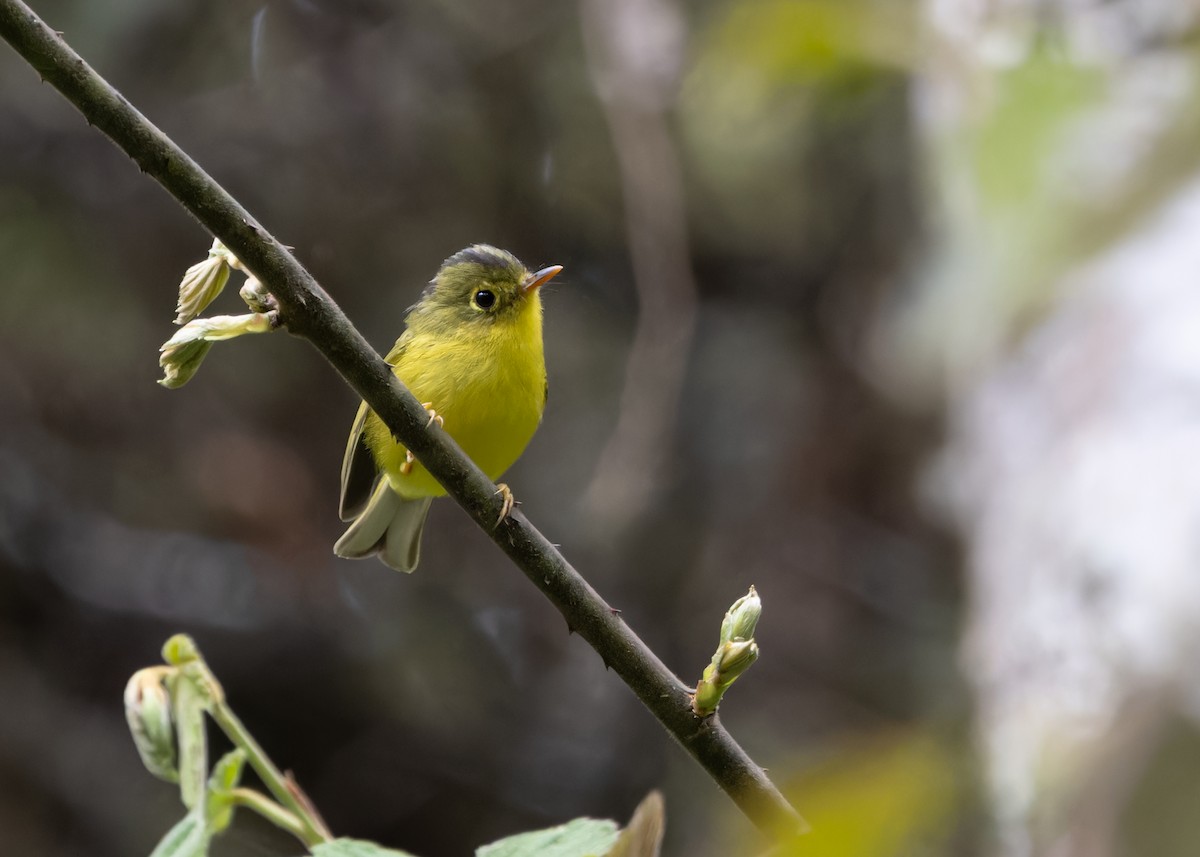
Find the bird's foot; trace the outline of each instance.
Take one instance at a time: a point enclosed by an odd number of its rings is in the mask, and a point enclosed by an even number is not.
[[[397,468],[402,475],[407,475],[411,472],[415,458],[411,451],[405,450],[405,461]]]
[[[507,484],[499,482],[495,493],[502,496],[502,506],[494,527],[498,525],[509,516],[514,506],[517,502]]]
[[[426,425],[428,429],[435,421],[440,427],[444,427],[444,420],[442,416],[441,417],[433,407],[433,402],[425,402],[421,404],[429,414],[429,420]]]

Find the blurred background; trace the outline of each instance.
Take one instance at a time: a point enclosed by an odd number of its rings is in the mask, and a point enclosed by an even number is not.
[[[33,2],[50,25],[294,250],[381,352],[399,335],[404,312],[446,256],[475,241],[506,246],[531,266],[564,265],[545,299],[551,396],[542,429],[507,479],[532,519],[683,679],[694,682],[711,655],[724,609],[754,583],[764,599],[759,661],[724,701],[721,719],[816,827],[803,852],[827,855],[1193,855],[1200,846],[1200,680],[1200,53],[1194,0],[580,0],[268,0]],[[333,558],[340,458],[358,400],[312,348],[283,334],[220,344],[188,386],[170,393],[155,384],[182,271],[205,256],[211,237],[5,46],[0,54],[0,823],[9,855],[146,855],[181,814],[177,790],[145,773],[125,730],[123,685],[178,630],[194,635],[242,718],[281,766],[293,770],[335,832],[438,857],[581,815],[625,819],[650,788],[666,793],[668,855],[741,855],[763,850],[751,827],[543,599],[449,500],[434,505],[417,574]],[[214,848],[218,855],[295,854],[289,838],[244,813]],[[229,293],[209,313],[240,311]]]

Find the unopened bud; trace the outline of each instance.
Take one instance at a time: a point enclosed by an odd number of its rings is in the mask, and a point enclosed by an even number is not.
[[[728,687],[758,659],[759,649],[753,638],[762,610],[762,602],[752,585],[747,594],[736,601],[726,613],[721,624],[719,645],[710,662],[705,668],[693,696],[693,710],[698,716],[705,717],[714,713]]]
[[[715,683],[710,676],[712,669],[711,665],[705,669],[705,675],[698,684],[692,699],[693,712],[700,717],[707,717],[716,711],[722,697],[724,689]]]
[[[186,634],[179,633],[172,636],[164,645],[162,651],[163,660],[174,666],[183,666],[199,659],[199,651],[192,637]]]
[[[277,308],[276,301],[260,280],[250,274],[238,293],[250,309],[257,313],[267,313]]]
[[[192,340],[174,345],[168,342],[161,348],[160,365],[165,376],[157,382],[168,389],[176,389],[182,386],[194,376],[203,360],[213,344],[202,340]]]
[[[722,643],[740,640],[752,640],[762,611],[762,603],[754,586],[750,586],[748,593],[737,600],[725,615],[721,627],[720,639]]]
[[[162,652],[163,658],[168,664],[178,668],[178,674],[191,683],[203,706],[207,707],[224,701],[224,691],[202,657],[196,643],[189,635],[180,633],[172,636],[164,645]]]
[[[154,775],[171,782],[178,782],[176,746],[171,711],[171,698],[162,681],[171,670],[164,667],[153,667],[140,670],[133,675],[127,684],[124,696],[125,713],[134,743],[145,766]]]
[[[715,655],[711,665],[715,671],[715,678],[718,683],[726,686],[730,684],[757,660],[759,653],[758,645],[751,639],[750,641],[735,641],[724,643]]]

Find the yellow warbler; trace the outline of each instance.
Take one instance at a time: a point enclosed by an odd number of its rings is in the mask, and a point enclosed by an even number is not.
[[[540,422],[548,393],[542,335],[542,308],[539,289],[563,269],[553,265],[532,273],[509,252],[479,243],[448,257],[406,318],[406,329],[386,358],[397,376],[484,472],[494,481],[522,454]],[[340,515],[351,524],[333,548],[339,557],[362,558],[377,554],[389,566],[409,573],[417,567],[423,526],[432,499],[446,492],[363,402],[350,431],[342,468]],[[512,504],[511,492],[501,484],[506,515]]]

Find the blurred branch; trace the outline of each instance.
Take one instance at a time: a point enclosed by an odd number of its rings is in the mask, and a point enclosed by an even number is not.
[[[673,101],[684,49],[684,24],[681,10],[670,0],[583,0],[581,9],[588,65],[610,129],[621,178],[627,234],[639,307],[638,319],[628,360],[617,425],[606,444],[585,498],[590,512],[605,527],[621,526],[639,518],[651,501],[656,469],[661,468],[673,429],[695,327],[696,287],[689,260],[681,170],[665,111]]]
[[[438,426],[427,429],[428,414],[299,262],[206,173],[82,60],[63,40],[19,0],[0,0],[0,35],[95,126],[106,134],[232,252],[275,295],[288,331],[309,340],[469,514],[561,612],[570,627],[581,635],[759,828],[771,834],[794,833],[805,824],[779,791],[714,717],[702,720],[692,713],[688,689],[632,631],[538,530],[518,510],[495,528],[501,500],[495,486]]]

